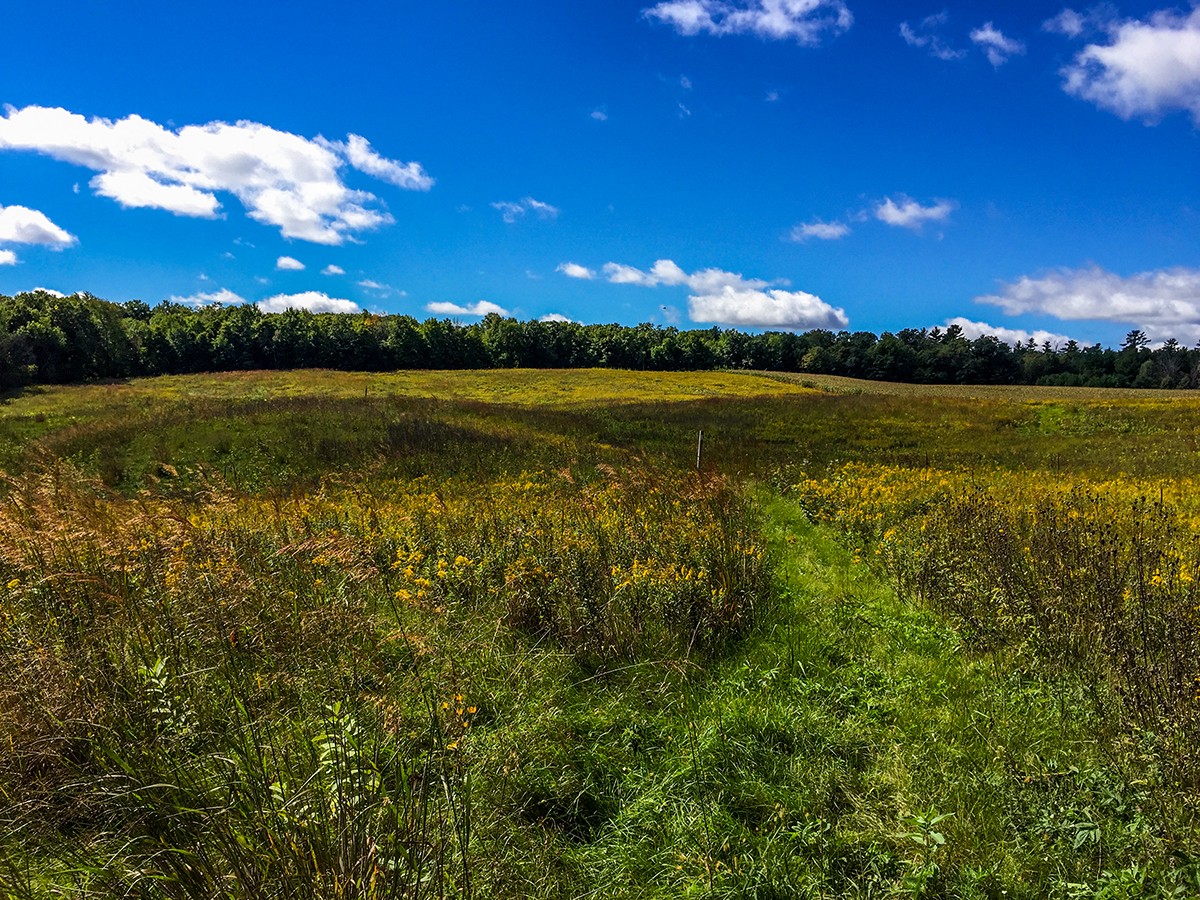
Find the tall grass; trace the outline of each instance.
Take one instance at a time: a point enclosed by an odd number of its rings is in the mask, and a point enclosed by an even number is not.
[[[1194,750],[1200,743],[1200,515],[1191,481],[1126,479],[1102,483],[1062,477],[1053,485],[1036,476],[998,471],[985,474],[847,465],[826,480],[809,479],[797,488],[813,517],[842,524],[870,559],[892,574],[901,590],[951,617],[974,648],[1022,662],[1049,677],[1078,680],[1088,686],[1094,703],[1103,711],[1111,689],[1125,732],[1149,739],[1175,776],[1195,785],[1200,769]]]
[[[123,497],[61,464],[53,463],[10,482],[0,509],[0,702],[3,706],[0,821],[23,841],[72,848],[54,878],[67,890],[149,897],[407,897],[472,895],[478,731],[512,711],[492,680],[508,645],[551,648],[591,679],[633,664],[707,657],[747,629],[770,596],[770,567],[747,499],[721,478],[665,474],[643,466],[511,475],[491,482],[425,477],[412,480],[328,479],[318,493],[267,498],[241,495],[213,479],[199,498]],[[423,441],[438,430],[412,426],[404,439]],[[485,646],[489,663],[462,653]]]

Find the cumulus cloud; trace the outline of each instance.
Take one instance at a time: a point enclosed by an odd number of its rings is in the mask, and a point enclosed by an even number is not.
[[[306,267],[304,263],[290,256],[281,256],[277,259],[276,266],[276,270],[293,271],[303,271]]]
[[[505,317],[510,317],[510,312],[504,308],[490,301],[480,301],[469,306],[465,306],[449,302],[435,302],[425,305],[426,310],[437,315],[464,316],[485,316],[492,313]]]
[[[1022,55],[1027,51],[1023,42],[1007,37],[989,21],[982,26],[970,32],[970,39],[984,50],[990,63],[997,68],[1006,62],[1012,55]]]
[[[15,265],[18,261],[15,253],[10,250],[0,250],[0,265]]]
[[[1063,346],[1072,339],[1065,335],[1042,330],[1031,331],[994,326],[984,322],[976,322],[964,317],[955,317],[944,321],[944,325],[948,327],[957,325],[967,339],[974,340],[982,336],[990,335],[1011,346],[1015,346],[1026,343],[1031,339],[1039,346],[1047,342],[1054,346]]]
[[[590,280],[595,278],[596,272],[584,266],[571,262],[565,262],[556,267],[556,271],[560,272],[570,277],[580,279]]]
[[[1141,117],[1153,122],[1170,112],[1186,109],[1200,124],[1200,7],[1185,15],[1171,10],[1155,12],[1146,20],[1109,20],[1100,26],[1107,33],[1108,44],[1088,44],[1060,73],[1064,79],[1063,88],[1069,94],[1091,102],[1126,119]],[[1074,26],[1074,20],[1068,20],[1062,31]]]
[[[558,208],[530,197],[527,197],[518,202],[502,201],[490,203],[492,207],[500,211],[504,222],[512,225],[528,212],[532,211],[541,219],[547,220],[556,218],[560,212]]]
[[[546,323],[574,323],[574,320],[564,315],[557,313],[550,313],[542,315],[539,319],[539,322]]]
[[[197,293],[186,297],[174,295],[169,298],[169,302],[198,307],[212,305],[240,305],[246,302],[242,297],[230,290],[223,288],[217,291]]]
[[[728,2],[724,0],[668,0],[642,11],[643,16],[670,24],[680,33],[688,36],[706,32],[713,35],[754,34],[765,39],[795,39],[800,45],[817,45],[825,31],[835,35],[845,32],[853,23],[853,16],[843,0],[747,0],[743,2]]]
[[[805,292],[772,288],[772,283],[713,268],[687,273],[671,260],[658,260],[648,272],[627,265],[608,263],[603,268],[610,282],[651,287],[660,285],[685,286],[693,292],[688,298],[689,318],[697,323],[715,323],[747,327],[774,327],[790,329],[819,328],[844,328],[849,322],[843,310],[829,305],[816,296]]]
[[[290,295],[279,294],[258,302],[257,307],[262,311],[268,313],[279,313],[291,309],[307,310],[314,313],[359,313],[362,309],[355,303],[347,299],[333,298],[322,292],[309,291]]]
[[[946,220],[957,205],[951,201],[939,200],[933,206],[923,207],[916,201],[901,195],[899,204],[889,197],[877,206],[874,212],[876,219],[893,226],[919,230],[925,222]]]
[[[54,223],[42,212],[17,205],[5,207],[0,206],[0,243],[21,243],[47,246],[58,249],[74,245],[78,239]]]
[[[1033,314],[1049,315],[1062,320],[1095,320],[1136,325],[1154,339],[1178,338],[1190,341],[1200,337],[1200,270],[1181,268],[1156,270],[1124,277],[1094,266],[1084,269],[1060,269],[1040,278],[1023,277],[1016,282],[1002,285],[999,293],[976,298],[976,302],[997,306],[1010,315]]]
[[[813,238],[820,240],[836,240],[848,235],[851,231],[850,227],[844,223],[838,222],[826,223],[819,220],[813,222],[796,225],[792,230],[789,237],[793,242],[804,242]]]
[[[338,266],[333,264],[329,264],[325,268],[321,270],[321,274],[330,276],[335,275],[345,275],[345,270]]]
[[[402,164],[377,156],[364,139],[352,135],[345,145],[318,138],[312,140],[250,121],[208,123],[171,130],[134,114],[115,121],[96,117],[91,120],[63,109],[31,106],[19,110],[9,105],[0,119],[0,149],[33,151],[98,172],[88,183],[97,194],[114,200],[125,207],[159,208],[182,216],[214,218],[221,212],[220,191],[235,195],[255,222],[278,227],[283,236],[332,246],[343,243],[353,235],[394,221],[388,213],[367,207],[376,199],[373,194],[348,188],[341,179],[341,170],[347,163],[374,176],[409,189],[426,190],[433,184],[416,163]]]
[[[953,48],[937,33],[937,29],[948,20],[948,12],[944,12],[929,16],[920,22],[915,28],[906,21],[901,23],[899,29],[901,36],[909,46],[926,49],[931,56],[944,61],[958,60],[966,57],[966,51]]]

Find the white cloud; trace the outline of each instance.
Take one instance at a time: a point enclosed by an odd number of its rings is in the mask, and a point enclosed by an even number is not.
[[[840,222],[826,223],[819,220],[813,222],[796,225],[790,233],[790,240],[797,242],[804,242],[811,238],[822,240],[836,240],[848,235],[851,231],[850,226]]]
[[[1006,62],[1012,55],[1022,55],[1027,51],[1023,42],[1007,37],[989,21],[982,26],[970,32],[970,39],[984,50],[990,63],[997,68]]]
[[[396,289],[387,284],[381,283],[371,279],[364,279],[357,282],[357,285],[367,290],[378,292],[381,297],[387,297],[396,292]],[[406,292],[400,291],[399,296],[406,296]]]
[[[775,327],[791,329],[816,328],[843,328],[849,323],[844,311],[829,305],[816,296],[805,292],[770,289],[772,283],[713,268],[687,273],[671,260],[658,260],[648,272],[616,263],[607,263],[603,268],[610,282],[651,287],[659,285],[686,286],[693,292],[688,298],[689,318],[697,323],[716,323],[748,327]]]
[[[549,313],[539,317],[539,322],[546,323],[575,323],[575,320],[558,313]]]
[[[681,34],[694,35],[705,32],[715,35],[742,34],[751,33],[765,39],[794,39],[802,45],[817,45],[825,31],[836,35],[847,31],[853,23],[853,16],[843,0],[747,0],[739,3],[726,0],[668,0],[643,10],[643,16],[670,24]]]
[[[527,207],[535,212],[542,218],[555,218],[561,210],[549,204],[538,201],[531,197],[526,197],[523,201]]]
[[[19,243],[41,245],[59,248],[75,245],[78,239],[54,223],[42,212],[17,205],[6,207],[0,206],[0,243]]]
[[[173,295],[168,299],[173,303],[199,307],[216,304],[227,305],[240,305],[246,302],[242,297],[227,289],[223,288],[217,291],[197,293],[186,297]]]
[[[15,253],[10,250],[0,250],[0,265],[14,265],[17,263],[18,259]]]
[[[347,299],[332,298],[322,292],[308,291],[290,295],[276,295],[257,303],[259,310],[268,313],[279,313],[289,309],[301,309],[316,313],[359,313],[362,309],[355,303]]]
[[[928,207],[923,207],[916,201],[901,195],[899,205],[889,197],[876,206],[875,217],[889,225],[919,230],[925,222],[946,220],[956,205],[951,201],[941,200]]]
[[[778,91],[771,90],[767,92],[764,98],[765,102],[772,103],[778,101],[780,97]]]
[[[501,201],[490,203],[492,207],[500,211],[504,222],[512,224],[524,216],[526,212],[533,211],[540,219],[555,219],[561,211],[557,208],[527,196],[519,202]]]
[[[305,264],[298,260],[289,256],[281,256],[277,259],[276,266],[276,270],[293,271],[302,271],[306,268]]]
[[[43,287],[35,287],[33,292],[42,292],[60,298],[67,296],[64,293],[56,290]]]
[[[1127,119],[1137,116],[1153,121],[1172,111],[1187,109],[1200,124],[1200,8],[1187,15],[1168,10],[1153,13],[1147,20],[1110,20],[1102,26],[1110,38],[1107,44],[1089,44],[1077,54],[1073,62],[1062,70],[1065,91]]]
[[[834,328],[840,329],[849,325],[843,309],[835,309],[815,295],[800,291],[771,290],[766,292],[755,290],[737,290],[726,286],[720,293],[689,297],[689,316],[692,321],[700,323],[717,323],[747,327],[773,327],[789,329]]]
[[[571,262],[565,262],[556,267],[556,271],[560,272],[572,278],[590,280],[595,278],[596,272],[584,266]]]
[[[1064,8],[1058,15],[1045,21],[1042,26],[1042,30],[1053,33],[1062,34],[1073,39],[1083,33],[1087,19],[1077,12],[1069,8]]]
[[[382,157],[374,150],[366,139],[358,135],[350,134],[345,144],[328,142],[330,146],[339,151],[353,167],[367,174],[406,190],[430,191],[436,181],[426,173],[418,162],[402,163]]]
[[[591,118],[598,121],[608,121],[608,115],[606,110],[606,106],[602,106],[593,110],[590,114]]]
[[[937,28],[948,20],[948,12],[943,12],[924,18],[915,29],[907,21],[901,23],[899,27],[900,34],[908,45],[920,48],[927,48],[930,55],[938,59],[946,61],[962,59],[967,55],[965,50],[955,49],[948,45],[937,32]]]
[[[946,327],[958,325],[967,339],[973,340],[985,335],[991,335],[1012,346],[1026,343],[1031,339],[1039,346],[1047,342],[1054,346],[1063,346],[1072,339],[1068,336],[1043,330],[1031,331],[994,326],[987,323],[973,321],[964,317],[955,317],[944,321]]]
[[[685,90],[692,90],[693,85],[690,79],[686,75],[681,75],[679,83],[681,87]]]
[[[469,306],[464,306],[448,302],[438,302],[430,303],[425,306],[426,310],[437,315],[464,316],[483,316],[493,313],[507,318],[510,314],[508,310],[494,303],[487,301],[481,301]]]
[[[321,270],[321,274],[330,276],[335,275],[345,275],[345,270],[338,266],[333,264],[329,264],[325,268]]]
[[[1136,325],[1154,339],[1174,337],[1191,341],[1200,337],[1200,270],[1181,268],[1156,270],[1124,277],[1093,266],[1086,269],[1060,269],[1041,278],[1023,277],[1013,284],[1003,284],[999,294],[976,297],[976,302],[998,306],[1010,315],[1031,314],[1051,315],[1061,320],[1096,320]]]
[[[219,192],[230,192],[242,203],[251,219],[280,229],[282,236],[331,245],[341,244],[358,232],[394,222],[389,214],[366,206],[377,198],[368,192],[352,190],[344,184],[339,173],[347,162],[374,176],[406,188],[426,190],[432,183],[416,163],[402,165],[378,156],[363,139],[352,136],[347,144],[303,137],[249,121],[208,123],[171,130],[134,114],[115,121],[101,118],[87,119],[64,109],[30,106],[19,110],[9,105],[0,119],[0,149],[35,151],[98,172],[89,183],[95,192],[126,207],[156,207],[184,216],[214,218],[220,214]]]

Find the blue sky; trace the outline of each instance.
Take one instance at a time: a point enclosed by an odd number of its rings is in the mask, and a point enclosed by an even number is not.
[[[1200,11],[1145,3],[1069,8],[1053,3],[868,3],[861,0],[693,0],[542,3],[66,3],[10,4],[0,39],[0,294],[41,287],[156,303],[165,299],[452,316],[465,322],[488,310],[598,322],[881,331],[962,322],[968,332],[1113,343],[1132,327],[1194,345],[1200,337],[1200,146]]]

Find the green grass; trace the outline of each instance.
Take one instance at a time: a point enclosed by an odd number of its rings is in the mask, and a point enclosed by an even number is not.
[[[936,612],[918,605],[860,557],[857,538],[812,523],[783,487],[838,460],[1039,471],[1194,476],[1196,404],[838,394],[803,391],[781,396],[752,376],[602,374],[511,373],[209,375],[37,392],[11,399],[0,415],[13,480],[0,508],[0,897],[67,896],[221,897],[477,896],[559,898],[1115,898],[1200,896],[1196,793],[1163,765],[1153,732],[1125,728],[1108,686],[1037,666],[1020,653],[985,653]],[[742,594],[743,619],[703,611],[691,582],[623,582],[636,563],[705,567]],[[698,430],[705,430],[707,475],[690,477]],[[743,564],[761,547],[768,595]],[[392,560],[424,552],[412,576]],[[80,482],[66,460],[103,481]]]

